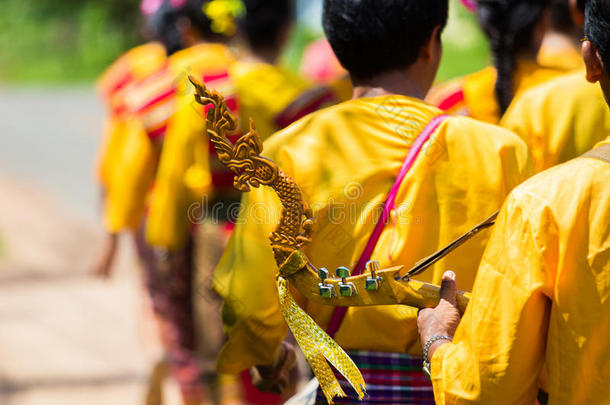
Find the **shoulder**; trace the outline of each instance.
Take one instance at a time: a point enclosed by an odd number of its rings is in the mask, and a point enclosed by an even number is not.
[[[226,72],[231,64],[235,62],[235,56],[231,49],[222,44],[201,43],[179,51],[168,57],[169,64],[176,74],[183,74],[190,71],[195,74],[202,72],[215,72],[219,71]]]
[[[456,143],[469,148],[492,148],[498,151],[502,149],[510,148],[527,153],[527,145],[520,137],[513,132],[504,128],[467,117],[451,116],[447,121],[447,144]]]
[[[311,113],[272,135],[264,144],[265,150],[272,154],[276,154],[276,152],[287,147],[300,145],[306,142],[310,144],[324,138],[325,132],[340,121],[345,118],[345,111],[350,108],[347,108],[341,104],[333,106]]]
[[[502,125],[511,128],[516,128],[522,125],[536,125],[544,128],[553,127],[554,123],[569,120],[576,122],[585,122],[592,119],[606,120],[608,108],[599,86],[587,82],[582,71],[559,77],[524,91],[515,98],[502,120]]]
[[[165,47],[159,43],[155,42],[151,42],[134,47],[125,53],[126,57],[138,59],[152,57],[166,57],[166,52]]]
[[[468,89],[476,89],[481,88],[487,90],[491,84],[492,89],[495,85],[497,77],[497,72],[495,68],[490,66],[465,76],[464,79],[464,87]]]
[[[266,103],[274,103],[282,105],[287,102],[286,98],[293,99],[299,93],[304,91],[310,87],[309,83],[295,74],[284,68],[266,63],[237,61],[230,66],[229,70],[229,74],[236,84],[241,94],[247,95],[251,99]]]
[[[114,61],[104,71],[100,76],[97,81],[96,87],[103,98],[107,98],[133,81],[151,73],[166,60],[165,48],[160,43],[152,42],[137,46],[125,52]]]
[[[517,105],[527,106],[533,103],[542,104],[555,101],[563,104],[568,103],[572,103],[583,97],[596,96],[599,92],[598,86],[592,84],[587,82],[584,76],[584,72],[578,72],[560,76],[526,90],[516,97],[513,103]]]
[[[463,91],[464,81],[464,77],[461,78],[453,79],[443,83],[434,86],[428,93],[425,101],[443,110],[450,110],[464,99]]]
[[[606,186],[610,180],[610,164],[600,160],[579,157],[551,168],[540,173],[521,184],[512,193],[512,199],[518,202],[529,211],[535,212],[546,207],[555,208],[555,212],[566,211],[580,205],[594,193],[597,200],[604,200],[610,202],[610,190]]]

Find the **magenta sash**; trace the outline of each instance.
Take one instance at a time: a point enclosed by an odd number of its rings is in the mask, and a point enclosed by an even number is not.
[[[377,245],[379,239],[390,216],[391,211],[395,208],[395,202],[397,194],[403,181],[407,174],[413,166],[424,145],[440,125],[448,116],[446,115],[441,115],[434,117],[430,122],[422,131],[418,136],[409,150],[397,177],[386,199],[382,213],[351,275],[359,275],[363,273],[365,267]],[[347,311],[347,307],[336,307],[333,313],[331,320],[327,329],[327,333],[333,338],[340,327]]]

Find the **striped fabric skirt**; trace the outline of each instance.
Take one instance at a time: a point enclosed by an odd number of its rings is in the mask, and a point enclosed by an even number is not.
[[[335,398],[334,403],[339,404],[384,405],[435,405],[432,386],[422,370],[423,358],[400,353],[390,353],[366,351],[349,351],[349,355],[359,368],[367,384],[367,396],[360,402],[357,395],[345,378],[335,371],[337,378],[348,397],[342,398]],[[319,387],[316,398],[316,405],[326,405],[327,401]]]

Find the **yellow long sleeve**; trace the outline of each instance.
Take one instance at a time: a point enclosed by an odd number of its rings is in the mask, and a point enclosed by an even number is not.
[[[479,269],[471,301],[466,311],[452,343],[441,346],[433,356],[431,370],[437,404],[520,404],[533,403],[539,386],[549,394],[549,404],[607,404],[607,382],[610,377],[608,338],[610,334],[610,212],[610,164],[590,158],[579,158],[543,172],[517,188],[511,195],[504,206]]]
[[[489,404],[533,404],[536,398],[538,378],[542,364],[547,333],[550,302],[544,293],[551,291],[547,283],[544,262],[537,238],[525,212],[513,197],[504,207],[479,270],[473,296],[454,339],[454,344],[441,346],[434,355],[432,365],[436,404],[472,403]],[[529,269],[524,278],[524,269]]]

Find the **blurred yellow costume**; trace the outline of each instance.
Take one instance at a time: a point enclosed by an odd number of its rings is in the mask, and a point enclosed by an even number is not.
[[[145,266],[145,279],[155,311],[160,321],[160,329],[172,375],[177,381],[184,399],[207,397],[206,370],[213,374],[208,357],[220,335],[220,322],[208,317],[199,324],[196,318],[201,315],[200,308],[213,306],[214,297],[207,293],[208,268],[218,248],[218,236],[209,229],[199,233],[194,232],[197,224],[203,222],[208,202],[225,188],[235,193],[232,187],[232,175],[218,164],[214,167],[205,133],[205,111],[195,102],[188,76],[193,75],[224,94],[233,110],[237,111],[237,98],[228,71],[235,58],[227,46],[214,43],[201,43],[172,54],[157,71],[132,85],[127,97],[128,110],[139,125],[146,143],[156,153],[142,158],[154,168],[151,176],[142,176],[138,179],[140,188],[147,191],[139,194],[142,210],[140,214],[142,231],[137,233],[136,242],[138,253]],[[223,377],[220,388],[223,398],[234,394],[225,391],[236,379]]]
[[[265,63],[240,61],[231,66],[230,75],[236,86],[240,110],[240,122],[247,125],[249,118],[253,119],[256,124],[257,130],[263,141],[283,127],[277,120],[278,115],[301,94],[311,88],[311,84],[288,70],[280,67]]]
[[[441,345],[433,355],[431,369],[436,401],[440,404],[534,404],[539,386],[549,394],[549,404],[608,404],[610,312],[610,200],[610,165],[600,160],[588,158],[578,158],[542,173],[517,188],[504,205],[480,267],[471,300],[452,343]],[[610,144],[610,137],[603,142]]]
[[[203,43],[177,52],[169,57],[167,74],[173,89],[173,106],[163,136],[163,146],[154,183],[154,190],[151,197],[146,230],[147,241],[153,246],[166,248],[172,250],[183,246],[188,238],[191,225],[197,218],[188,218],[194,214],[189,208],[195,203],[201,203],[204,195],[211,192],[218,192],[219,184],[214,184],[213,170],[210,166],[209,149],[206,138],[202,135],[205,130],[205,113],[194,101],[192,87],[188,81],[189,74],[204,80],[227,97],[232,108],[236,108],[235,89],[228,75],[229,66],[234,62],[233,54],[226,45]],[[229,178],[229,184],[224,186],[229,189],[233,183]]]
[[[344,265],[353,267],[373,229],[383,203],[416,136],[441,111],[416,99],[400,96],[386,96],[351,100],[312,114],[273,136],[266,142],[263,154],[277,162],[282,170],[296,181],[314,212],[313,242],[305,248],[305,252],[314,264],[332,269]],[[373,257],[385,265],[400,263],[408,267],[458,236],[499,208],[508,192],[531,174],[531,165],[525,144],[510,132],[463,117],[449,117],[436,129],[398,193],[394,224],[386,226]],[[235,230],[215,275],[215,288],[224,299],[223,318],[229,338],[219,356],[219,369],[224,372],[238,372],[251,366],[271,363],[286,332],[286,326],[280,310],[276,283],[277,269],[268,240],[269,233],[276,226],[280,209],[278,199],[271,189],[261,188],[244,195],[242,211]],[[350,308],[335,338],[343,348],[421,354],[416,324],[416,309],[400,307]],[[468,283],[474,280],[474,269],[482,255],[487,236],[481,235],[464,247],[460,253],[447,258],[421,279],[439,283],[443,268],[452,267]],[[334,308],[308,302],[293,291],[300,306],[322,327],[326,329]]]
[[[477,72],[434,87],[425,98],[428,102],[453,115],[465,115],[489,123],[497,124],[501,116],[495,92],[497,73],[495,67],[488,67]],[[517,98],[523,91],[547,81],[565,72],[555,67],[542,66],[532,61],[518,61],[514,76],[514,93]]]
[[[514,100],[501,121],[500,125],[516,133],[526,141],[533,157],[535,168],[538,172],[581,155],[607,136],[610,131],[610,114],[602,92],[598,85],[591,84],[586,81],[584,71],[579,71],[553,80],[524,92]]]
[[[140,222],[144,206],[143,201],[148,189],[142,178],[152,178],[155,169],[153,162],[154,151],[151,147],[140,123],[130,114],[126,102],[127,95],[132,84],[152,74],[163,66],[166,60],[165,48],[157,43],[149,43],[137,47],[127,52],[117,59],[101,76],[97,85],[99,94],[107,105],[108,112],[98,165],[98,179],[104,190],[105,197],[104,208],[104,224],[108,232],[116,233],[126,229],[136,229]]]

